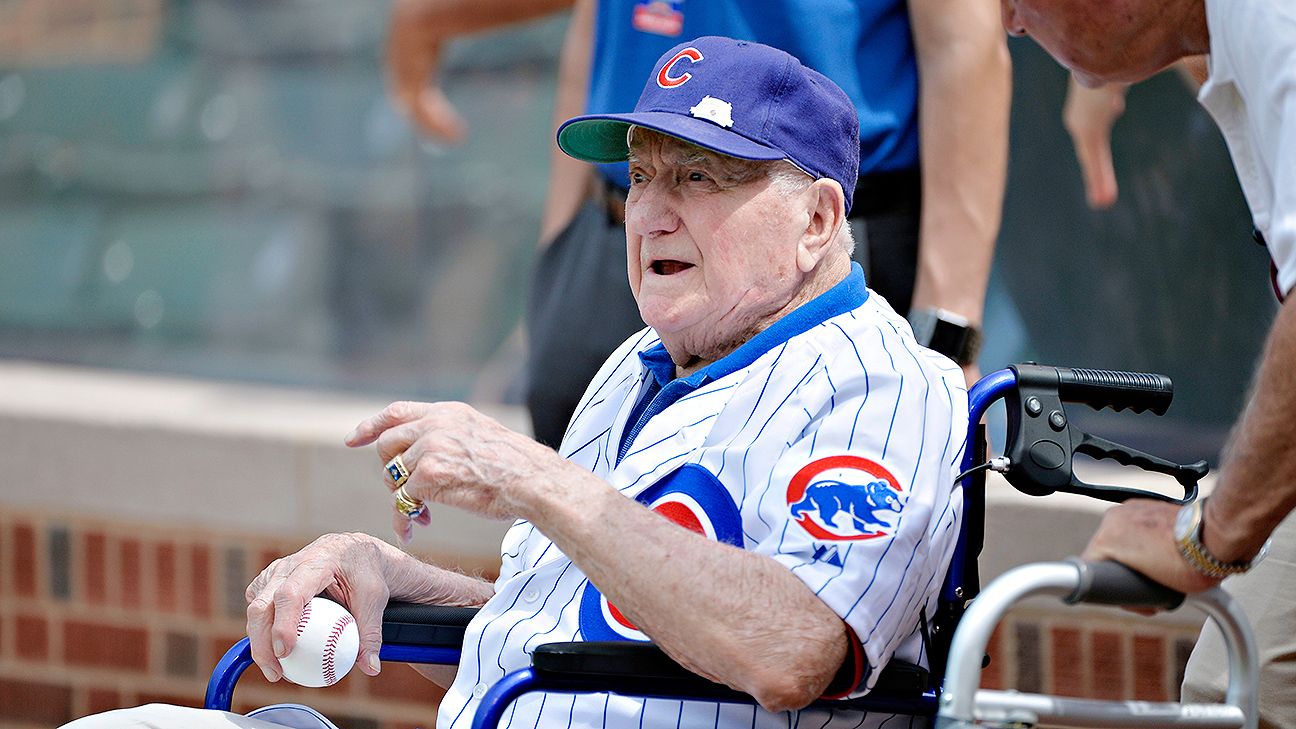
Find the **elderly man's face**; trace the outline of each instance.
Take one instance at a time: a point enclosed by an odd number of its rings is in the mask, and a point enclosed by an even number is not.
[[[629,282],[642,316],[668,343],[679,342],[684,350],[696,356],[745,341],[790,302],[805,280],[796,263],[797,246],[810,217],[798,193],[787,194],[768,175],[769,163],[752,163],[719,155],[654,132],[636,128],[631,147],[630,188],[626,209],[626,227]]]
[[[1093,87],[1110,81],[1133,82],[1152,75],[1180,56],[1177,39],[1172,38],[1176,20],[1168,11],[1173,5],[1177,10],[1183,5],[1165,0],[1000,0],[1002,21],[1006,31],[1015,36],[1029,35],[1063,65],[1070,69],[1082,85]]]

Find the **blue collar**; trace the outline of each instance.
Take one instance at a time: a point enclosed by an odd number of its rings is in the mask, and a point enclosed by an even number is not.
[[[634,438],[650,419],[678,400],[705,385],[746,367],[773,348],[836,316],[858,308],[867,300],[869,294],[862,269],[857,263],[852,263],[852,270],[844,279],[829,290],[786,315],[729,354],[686,377],[676,379],[676,367],[663,344],[659,343],[637,354],[642,364],[651,374],[653,380],[648,382],[627,421],[618,451],[617,464],[626,456]]]
[[[827,291],[786,315],[723,358],[680,380],[692,390],[746,367],[773,348],[834,317],[859,307],[867,300],[869,293],[860,264],[852,262],[852,271],[840,282]],[[638,354],[645,368],[652,373],[659,386],[664,387],[675,380],[675,366],[664,346],[660,343]]]

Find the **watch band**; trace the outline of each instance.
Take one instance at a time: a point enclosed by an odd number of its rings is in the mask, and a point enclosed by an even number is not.
[[[1180,553],[1195,570],[1204,575],[1213,579],[1219,579],[1248,571],[1265,556],[1269,548],[1268,540],[1256,556],[1249,560],[1234,562],[1224,562],[1209,552],[1201,540],[1205,499],[1199,499],[1182,507],[1176,520],[1176,542]]]
[[[980,350],[981,338],[979,330],[964,317],[943,309],[928,307],[912,309],[908,317],[916,340],[922,345],[951,359],[961,366],[974,363]]]

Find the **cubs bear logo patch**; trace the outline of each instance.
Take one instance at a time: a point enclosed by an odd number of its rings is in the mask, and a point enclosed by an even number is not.
[[[799,526],[816,539],[839,541],[866,540],[889,535],[907,499],[907,495],[895,477],[879,463],[857,456],[842,455],[819,459],[801,468],[790,481],[787,492],[787,502],[790,514]]]

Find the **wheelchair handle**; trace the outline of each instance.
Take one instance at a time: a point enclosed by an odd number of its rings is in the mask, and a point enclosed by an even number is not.
[[[1024,364],[1009,367],[1016,380],[1016,388],[1004,390],[1007,408],[1008,434],[1004,451],[1011,463],[1004,477],[1022,493],[1039,496],[1064,491],[1118,503],[1134,497],[1157,499],[1182,504],[1195,499],[1198,481],[1209,471],[1206,462],[1179,464],[1073,428],[1063,402],[1080,402],[1096,409],[1107,407],[1164,414],[1173,397],[1173,386],[1169,378],[1157,374],[1069,368]],[[1171,476],[1184,488],[1183,498],[1175,498],[1152,491],[1086,483],[1074,475],[1073,458],[1077,453]]]
[[[1065,561],[1075,565],[1079,572],[1078,583],[1075,590],[1062,600],[1068,604],[1086,603],[1133,607],[1149,607],[1170,610],[1178,608],[1185,600],[1184,594],[1166,587],[1143,574],[1120,563],[1112,561],[1087,562],[1074,557]]]
[[[1036,365],[1015,365],[1020,384],[1036,384],[1037,378],[1044,380],[1038,384],[1048,384],[1051,378],[1063,402],[1083,403],[1097,409],[1108,407],[1118,411],[1128,408],[1137,413],[1147,410],[1163,416],[1173,400],[1174,391],[1172,380],[1160,374],[1097,369],[1054,367],[1043,367]]]
[[[979,690],[983,656],[994,629],[1013,604],[1032,595],[1052,595],[1068,603],[1085,602],[1160,605],[1173,592],[1116,563],[1087,563],[1077,560],[1029,564],[1005,572],[988,585],[965,613],[954,635],[935,729],[969,729],[981,722],[999,722],[1070,727],[1136,727],[1214,729],[1255,729],[1258,725],[1257,691],[1259,676],[1257,645],[1244,614],[1225,591],[1215,588],[1187,597],[1187,601],[1205,612],[1221,629],[1228,651],[1229,681],[1223,705],[1085,700],[1007,691]]]

